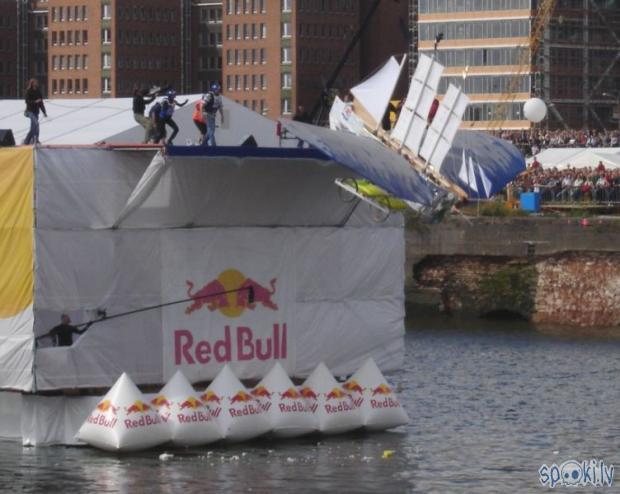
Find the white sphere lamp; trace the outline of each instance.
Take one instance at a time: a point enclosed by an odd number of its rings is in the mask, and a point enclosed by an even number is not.
[[[539,123],[546,117],[547,113],[547,107],[544,101],[539,98],[531,98],[525,102],[524,107],[524,115],[526,119],[534,123]]]

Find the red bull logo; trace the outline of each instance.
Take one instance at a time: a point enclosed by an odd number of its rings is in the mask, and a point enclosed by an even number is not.
[[[205,306],[211,311],[218,311],[225,316],[233,318],[239,317],[246,309],[255,310],[258,305],[274,311],[278,310],[278,306],[273,300],[276,290],[276,278],[271,279],[268,287],[263,285],[234,269],[229,269],[224,271],[214,280],[207,283],[201,288],[194,292],[194,284],[191,280],[186,281],[188,287],[187,294],[194,301],[184,310],[187,315]],[[250,298],[250,288],[254,294]]]
[[[192,396],[191,396],[186,399],[186,400],[179,403],[179,409],[182,410],[187,409],[194,410],[198,408],[203,406],[203,403],[199,400]]]
[[[250,392],[251,395],[255,397],[271,398],[272,393],[268,391],[268,389],[263,386],[258,386]]]
[[[230,397],[230,402],[231,404],[238,403],[244,403],[253,401],[254,399],[251,395],[244,391],[239,391],[239,392],[235,394],[231,399]]]
[[[126,408],[126,411],[127,415],[134,413],[143,413],[151,409],[151,407],[147,404],[139,400],[138,400],[133,403],[133,404]]]
[[[337,387],[334,387],[329,393],[325,394],[326,399],[329,400],[336,399],[340,399],[344,398],[348,396],[341,388]]]
[[[151,400],[150,399],[150,404],[154,407],[158,409],[164,407],[169,409],[171,405],[171,404],[164,395],[159,395]]]
[[[318,398],[317,394],[309,387],[303,387],[300,391],[301,396],[308,399],[317,400]]]
[[[118,407],[113,406],[110,400],[105,400],[101,402],[96,406],[97,410],[102,413],[105,413],[109,411],[114,415],[118,414],[117,413]]]
[[[363,394],[364,388],[361,387],[358,382],[354,380],[350,380],[350,381],[345,382],[342,387],[347,391],[351,393],[358,392],[356,393]]]
[[[219,363],[235,361],[247,361],[258,360],[262,361],[283,359],[287,359],[287,323],[280,324],[274,323],[270,335],[258,337],[252,328],[245,326],[239,326],[235,328],[225,325],[222,338],[213,340],[196,340],[193,333],[186,329],[179,329],[174,331],[174,341],[175,365],[182,365],[207,364],[213,360]]]
[[[297,390],[297,389],[291,387],[284,392],[279,394],[282,399],[286,398],[289,399],[293,399],[293,400],[301,398],[303,396]]]
[[[385,384],[381,384],[372,390],[372,395],[373,397],[377,395],[390,395],[392,392],[390,387]]]
[[[217,403],[218,405],[222,402],[221,401],[220,397],[212,391],[209,390],[200,396],[200,398],[203,402],[208,404],[213,403]]]

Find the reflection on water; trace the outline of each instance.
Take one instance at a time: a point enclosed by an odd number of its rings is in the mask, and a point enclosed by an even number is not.
[[[389,433],[306,438],[286,441],[258,441],[254,443],[176,451],[173,459],[164,463],[157,458],[163,449],[128,455],[112,455],[87,448],[22,448],[19,443],[3,442],[0,454],[0,479],[15,492],[147,492],[151,493],[204,492],[425,492],[540,492],[537,470],[544,463],[560,463],[569,459],[599,458],[620,467],[620,428],[618,424],[620,356],[620,330],[574,331],[555,329],[535,330],[522,323],[475,321],[419,317],[410,322],[406,340],[407,356],[404,370],[388,378],[400,389],[400,395],[413,422],[409,426]],[[391,459],[380,458],[386,448],[396,451]]]

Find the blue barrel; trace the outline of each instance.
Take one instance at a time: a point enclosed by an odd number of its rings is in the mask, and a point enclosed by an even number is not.
[[[527,193],[522,193],[520,196],[520,208],[525,211],[530,212],[540,212],[540,192],[529,192]]]

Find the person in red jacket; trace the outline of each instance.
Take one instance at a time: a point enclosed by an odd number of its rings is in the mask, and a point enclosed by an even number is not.
[[[206,97],[206,95],[203,95],[202,99],[196,102],[194,111],[192,117],[194,123],[198,129],[200,134],[199,144],[202,144],[205,138],[205,135],[207,131],[207,127],[203,117],[203,109]]]

